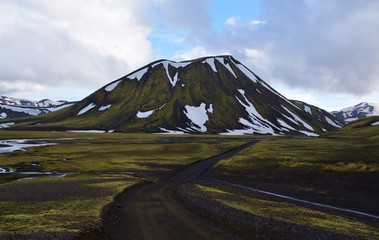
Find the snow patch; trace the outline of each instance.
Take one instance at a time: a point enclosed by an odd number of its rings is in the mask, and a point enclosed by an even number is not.
[[[311,108],[309,106],[304,104],[304,111],[309,112],[307,113],[312,114]]]
[[[212,113],[213,113],[213,104],[210,104],[209,109],[208,107],[207,112]]]
[[[293,113],[285,107],[282,104],[282,107],[292,116],[292,120],[293,118],[297,123],[301,123],[304,127],[312,131],[314,131],[314,129],[307,123],[295,114]]]
[[[239,63],[240,64],[236,64],[236,65],[245,75],[246,76],[254,82],[257,82],[256,77],[250,70],[243,65]],[[260,93],[258,90],[257,91]]]
[[[186,84],[183,84],[180,86],[185,87]]]
[[[211,67],[214,72],[218,72],[217,71],[214,61],[216,60],[213,58],[207,58],[206,60],[201,63],[206,63]]]
[[[110,103],[109,105],[103,106],[102,105],[99,109],[99,111],[104,111],[108,109],[112,106]]]
[[[107,131],[103,130],[68,130],[65,132],[80,133],[104,133]]]
[[[8,116],[5,112],[1,112],[3,113],[0,113],[0,119],[4,119],[8,117]]]
[[[114,88],[122,81],[120,80],[116,82],[110,84],[105,87],[105,91],[106,91],[110,92],[114,90]]]
[[[235,73],[231,67],[228,63],[224,63],[224,58],[219,57],[217,58],[216,58],[220,63],[228,69],[231,74],[232,72],[232,74],[236,79],[237,77]]]
[[[162,133],[157,133],[160,134],[185,134],[185,132],[181,131],[170,130],[163,128],[160,127],[160,130],[164,132]]]
[[[1,123],[0,126],[0,130],[2,128],[6,128],[11,127],[9,126],[16,124],[14,122],[11,122],[7,123]]]
[[[190,64],[192,63],[190,62],[175,62],[164,60],[166,61],[161,61],[152,65],[153,68],[158,65],[163,64],[164,68],[165,68],[166,74],[169,80],[173,87],[174,87],[179,80],[178,77],[178,73],[177,71],[174,77],[175,78],[171,78],[169,71],[169,66],[171,66],[177,69],[181,67],[185,67]]]
[[[50,111],[51,112],[52,112],[60,110],[70,106],[74,105],[74,103],[68,103],[70,104],[65,104],[55,107],[46,108]]]
[[[236,95],[236,98],[239,102],[241,105],[245,107],[245,110],[248,114],[250,118],[250,121],[244,119],[242,121],[240,117],[240,123],[241,123],[247,127],[252,128],[256,133],[265,134],[274,134],[274,131],[272,127],[270,122],[264,118],[260,114],[256,109],[253,104],[249,101],[245,95],[245,91],[241,89],[238,89],[239,93],[243,96],[244,99],[247,104],[243,103]],[[251,123],[253,122],[254,124]]]
[[[374,126],[378,126],[379,125],[379,121],[373,123],[370,125]]]
[[[192,106],[186,105],[185,108],[185,113],[188,118],[192,121],[192,123],[196,124],[199,127],[194,126],[196,129],[202,132],[206,132],[207,130],[205,124],[208,120],[208,117],[205,103],[201,103],[200,106],[196,107],[197,106]]]
[[[282,119],[278,119],[279,124],[285,128],[288,129],[295,131],[297,130],[295,129],[289,125],[284,121]]]
[[[173,79],[172,80],[171,84],[172,84],[174,87],[179,80],[178,77],[178,72],[175,73],[177,74],[175,74]]]
[[[0,107],[6,109],[11,110],[15,112],[20,112],[25,113],[29,115],[35,116],[40,114],[43,112],[39,109],[37,108],[31,108],[15,106],[12,106],[0,104]]]
[[[319,136],[319,135],[313,132],[303,131],[297,131],[301,133],[302,133],[307,136],[310,136],[315,137]]]
[[[341,128],[341,125],[338,124],[326,116],[325,117],[325,118],[328,123],[329,124],[338,128]]]
[[[148,68],[146,67],[134,73],[128,75],[127,78],[131,80],[137,79],[137,81],[140,81],[143,76],[148,70]]]
[[[36,142],[31,143],[28,139],[14,139],[10,140],[6,140],[0,141],[0,145],[4,145],[0,147],[0,153],[4,153],[18,151],[25,151],[24,148],[31,147],[35,147],[52,145],[56,145],[56,143]],[[33,141],[36,141],[38,139],[33,139]]]
[[[78,112],[77,116],[81,115],[85,113],[95,107],[96,107],[96,105],[92,103],[90,104]]]
[[[147,118],[152,114],[154,113],[155,109],[152,110],[144,112],[138,111],[138,112],[136,116],[138,117],[136,118]]]
[[[354,118],[346,118],[344,121],[347,123],[360,119],[356,117]]]
[[[0,167],[0,174],[5,173],[11,173],[15,171],[11,168],[7,166],[5,167]]]

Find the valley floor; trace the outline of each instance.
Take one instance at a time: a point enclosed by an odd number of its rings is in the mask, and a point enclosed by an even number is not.
[[[329,143],[336,140],[300,140],[282,139],[265,141],[257,138],[228,138],[217,136],[178,137],[151,135],[83,134],[75,133],[53,134],[55,139],[46,140],[46,133],[32,133],[32,137],[56,144],[1,154],[0,167],[8,173],[0,175],[0,223],[0,239],[299,239],[379,239],[378,179],[376,142],[360,146],[370,162],[360,161],[355,165],[336,162],[336,146]],[[327,153],[317,150],[310,156],[298,154],[304,162],[286,157],[281,159],[285,154],[273,151],[273,155],[263,160],[259,154],[267,156],[266,150],[275,146],[276,151],[281,148],[291,153],[310,147],[324,149],[329,145],[335,150]],[[252,189],[258,189],[316,203],[343,208],[349,211],[342,211],[266,194]],[[3,132],[3,140],[17,138],[17,133]],[[39,176],[36,172],[53,173],[53,175]],[[338,171],[329,171],[330,166],[339,167]],[[348,146],[353,143],[341,141],[341,146]],[[315,161],[311,158],[324,159],[321,165],[319,160]],[[343,160],[352,161],[347,156],[343,155]],[[357,167],[365,170],[355,171]],[[321,157],[316,154],[326,154]],[[69,173],[64,175],[56,173]]]

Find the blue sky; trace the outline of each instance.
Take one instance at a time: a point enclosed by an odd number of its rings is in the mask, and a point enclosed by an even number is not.
[[[231,54],[286,97],[305,101],[329,110],[334,110],[353,105],[363,101],[379,102],[379,28],[379,1],[375,0],[285,0],[127,0],[70,0],[62,1],[36,0],[0,1],[0,95],[37,99],[49,98],[54,99],[79,100],[106,84],[152,61],[163,58],[179,61],[209,55]]]

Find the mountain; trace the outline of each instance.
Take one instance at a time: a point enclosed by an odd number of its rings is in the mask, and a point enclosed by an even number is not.
[[[41,114],[59,110],[73,104],[66,101],[53,101],[48,99],[44,99],[39,101],[35,101],[23,99],[14,98],[12,97],[0,96],[0,119],[7,119],[34,116]]]
[[[16,121],[14,128],[23,129],[56,130],[97,130],[127,132],[204,133],[247,134],[298,134],[315,136],[329,130],[335,129],[338,121],[331,117],[333,124],[323,121],[294,104],[272,88],[244,65],[231,56],[215,56],[180,62],[165,60],[155,61],[121,78],[106,85],[75,104],[60,111],[43,115],[25,120]]]
[[[49,99],[44,99],[39,101],[35,101],[24,99],[13,98],[13,97],[0,96],[0,104],[5,105],[13,106],[26,107],[45,107],[43,108],[51,107],[55,107],[69,103],[66,101],[61,100],[59,101],[53,101]]]
[[[379,103],[371,103],[363,102],[354,106],[342,109],[343,110],[335,111],[331,112],[335,117],[345,122],[346,123],[359,119],[371,116],[378,116],[379,114]]]
[[[344,121],[337,118],[333,115],[325,110],[318,107],[301,101],[295,100],[290,100],[290,101],[309,114],[316,118],[320,121],[327,123],[334,126],[338,128],[340,128],[345,125]]]

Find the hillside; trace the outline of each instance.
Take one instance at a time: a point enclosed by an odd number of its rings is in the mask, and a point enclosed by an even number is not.
[[[337,129],[333,131],[324,134],[323,137],[335,138],[354,139],[359,139],[370,140],[368,139],[379,141],[379,116],[372,116],[370,117],[362,118],[347,124],[347,125],[340,129]]]
[[[314,117],[323,122],[325,122],[338,128],[342,127],[345,123],[341,120],[337,118],[330,113],[325,110],[318,107],[301,101],[295,100],[291,100],[291,102],[292,102],[300,108],[304,110],[306,112],[310,114]]]
[[[275,135],[292,134],[299,134],[313,136],[336,128],[338,121],[331,119],[332,123],[314,116],[290,101],[272,88],[244,65],[231,56],[218,56],[201,58],[189,61],[179,62],[164,60],[155,61],[121,78],[106,85],[72,106],[57,112],[38,117],[15,122],[14,128],[18,129],[53,130],[96,130],[125,132],[208,133],[239,134],[271,134]]]

